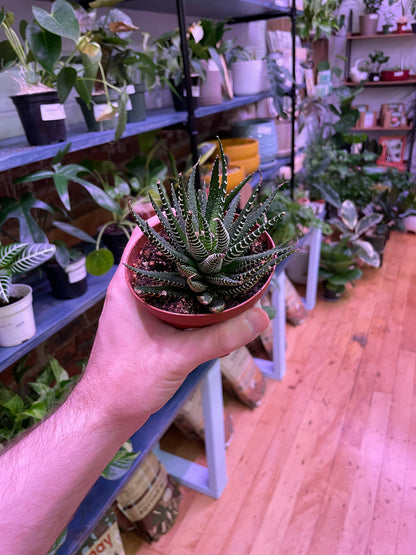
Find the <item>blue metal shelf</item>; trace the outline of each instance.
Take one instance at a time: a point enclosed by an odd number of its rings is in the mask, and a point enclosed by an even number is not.
[[[67,144],[71,144],[70,152],[80,151],[84,149],[110,143],[114,140],[114,130],[94,132],[86,132],[86,126],[82,124],[69,129],[66,141],[42,146],[28,146],[25,136],[0,141],[0,172],[13,168],[51,158]],[[188,118],[186,111],[177,112],[170,108],[159,109],[146,112],[146,119],[141,122],[128,124],[123,134],[123,138],[137,135],[149,131],[180,124],[186,125]],[[226,111],[246,105],[267,97],[271,94],[266,91],[257,95],[237,97],[217,105],[201,107],[196,110],[196,117],[199,118]]]

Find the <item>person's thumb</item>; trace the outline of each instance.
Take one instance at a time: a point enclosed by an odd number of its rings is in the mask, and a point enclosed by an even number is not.
[[[228,355],[230,353],[254,340],[257,336],[267,328],[269,322],[269,318],[266,312],[257,306],[248,310],[239,316],[221,323],[201,329],[196,330],[192,330],[190,340],[199,346],[192,353],[194,357],[193,364],[197,365],[208,360]]]

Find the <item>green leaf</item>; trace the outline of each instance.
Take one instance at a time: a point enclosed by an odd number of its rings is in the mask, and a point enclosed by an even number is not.
[[[0,72],[4,71],[10,68],[15,65],[18,60],[15,52],[10,44],[8,40],[0,41]]]
[[[124,88],[119,97],[118,104],[118,118],[117,127],[115,133],[115,139],[116,141],[121,138],[126,126],[127,120],[127,103],[129,99],[129,95]]]
[[[2,227],[7,220],[15,218],[19,221],[19,240],[23,243],[44,243],[48,242],[47,236],[30,212],[34,209],[45,210],[54,215],[54,209],[47,204],[33,197],[32,193],[26,192],[19,200],[9,197],[2,197],[0,201],[2,208],[0,212],[0,227]],[[18,182],[26,182],[23,179]]]
[[[67,99],[72,89],[74,88],[77,77],[77,73],[75,69],[71,67],[63,67],[59,73],[57,79],[57,89],[59,100],[62,104]]]
[[[345,200],[342,204],[340,213],[343,223],[347,226],[350,231],[354,231],[358,220],[358,216],[357,211],[354,204],[349,200]]]
[[[111,480],[117,480],[124,476],[136,459],[139,453],[131,452],[127,451],[123,449],[120,449],[113,458],[104,470],[101,475],[106,479]]]
[[[79,23],[74,10],[69,3],[64,0],[57,0],[53,3],[51,14],[40,8],[35,6],[32,7],[33,14],[39,25],[51,33],[59,36],[68,38],[72,40],[76,43],[78,41],[80,33]]]
[[[34,403],[29,407],[22,412],[22,416],[30,417],[38,421],[42,419],[46,414],[48,410],[48,404],[45,400],[41,400]]]
[[[82,241],[96,245],[96,240],[92,237],[82,230],[71,224],[65,222],[55,221],[54,220],[53,225],[64,232],[77,238]]]
[[[114,263],[114,258],[112,253],[107,249],[100,249],[92,252],[87,255],[86,262],[86,267],[88,272],[92,275],[99,276],[104,274],[108,272],[112,267]]]
[[[55,65],[61,56],[62,42],[60,37],[45,30],[40,27],[35,23],[32,23],[27,26],[26,33],[28,43],[31,51],[34,57],[39,64],[50,73],[53,73]]]
[[[36,244],[27,245],[23,251],[19,255],[17,259],[9,266],[12,273],[19,273],[26,272],[42,264],[51,258],[55,253],[56,249],[55,245],[49,244],[36,243]]]
[[[8,303],[9,302],[10,290],[12,283],[12,274],[10,270],[6,270],[2,269],[0,271],[0,299],[6,303]]]

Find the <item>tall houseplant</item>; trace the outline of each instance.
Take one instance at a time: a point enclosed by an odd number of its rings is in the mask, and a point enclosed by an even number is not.
[[[158,217],[145,221],[137,215],[132,214],[142,234],[127,254],[126,278],[130,289],[143,307],[157,317],[177,327],[199,327],[227,319],[249,308],[265,291],[276,264],[288,256],[295,249],[295,245],[281,245],[276,247],[265,232],[279,219],[280,215],[267,219],[266,215],[273,199],[273,194],[260,206],[255,202],[260,186],[256,188],[241,213],[237,213],[241,190],[250,177],[245,178],[230,194],[226,195],[227,177],[227,163],[220,143],[221,158],[217,157],[214,164],[208,192],[204,186],[196,192],[195,167],[186,185],[181,177],[176,191],[172,189],[172,201],[169,200],[162,186],[158,186],[161,202],[161,208],[151,199]]]

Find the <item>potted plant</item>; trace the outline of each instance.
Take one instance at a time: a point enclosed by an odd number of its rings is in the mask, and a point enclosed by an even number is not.
[[[223,98],[222,90],[224,84],[224,89],[228,92],[228,96],[232,95],[231,85],[225,60],[225,54],[232,48],[233,40],[223,40],[224,33],[228,30],[224,21],[217,22],[207,19],[201,19],[199,22],[192,24],[189,30],[189,37],[188,41],[190,49],[193,55],[201,61],[201,65],[205,73],[205,76],[201,83],[200,98],[200,105],[207,105],[218,104],[222,102]]]
[[[360,35],[364,36],[375,35],[377,34],[377,28],[379,16],[378,17],[378,12],[384,0],[363,0],[364,14],[359,15],[359,21]]]
[[[384,54],[384,52],[380,50],[376,50],[372,53],[370,53],[368,57],[370,61],[370,67],[369,80],[375,82],[380,81],[381,76],[380,74],[381,66],[389,61],[390,57]]]
[[[32,288],[27,284],[12,284],[13,276],[33,269],[42,264],[55,254],[56,247],[48,243],[44,244],[13,243],[6,245],[0,245],[0,347],[7,347],[16,346],[32,337],[36,332],[32,301]]]
[[[48,232],[54,227],[61,229],[66,232],[66,227],[77,231],[76,237],[86,243],[91,243],[96,247],[96,241],[91,236],[72,225],[70,193],[70,183],[76,183],[89,193],[96,204],[102,208],[121,214],[121,210],[118,203],[99,187],[85,178],[88,173],[87,168],[79,164],[63,164],[63,158],[71,146],[67,145],[64,149],[58,152],[51,162],[51,169],[40,170],[16,179],[14,183],[33,183],[43,180],[51,180],[54,185],[54,191],[47,190],[43,199],[37,198],[30,192],[24,193],[20,199],[9,197],[1,197],[0,202],[1,207],[0,216],[0,229],[8,220],[17,219],[19,226],[19,241],[29,243],[48,242]],[[62,284],[51,283],[54,293],[62,289],[62,293],[57,298],[70,298],[84,293],[86,289],[86,269],[93,275],[99,275],[109,270],[113,264],[112,254],[107,249],[100,249],[98,253],[88,259],[88,263],[81,249],[68,248],[62,241],[58,241],[54,259],[50,261],[48,277],[54,276],[61,278]],[[57,195],[62,204],[63,208],[53,204],[55,196],[51,193]],[[31,213],[36,209],[36,219]]]
[[[336,13],[341,4],[341,0],[330,0],[326,2],[322,2],[319,0],[304,0],[303,9],[299,15],[297,21],[297,32],[301,39],[308,41],[312,38],[313,42],[323,38],[329,38],[333,33],[338,33],[345,23],[345,15],[336,16]]]
[[[377,268],[380,266],[380,258],[378,254],[370,243],[362,238],[362,237],[382,221],[382,214],[371,213],[360,218],[354,203],[347,199],[341,205],[339,212],[339,216],[329,220],[329,223],[340,232],[340,238],[339,243],[344,246],[349,248],[353,256],[365,264]]]
[[[329,244],[324,241],[321,245],[321,253],[319,275],[323,282],[323,295],[326,300],[339,300],[345,292],[347,283],[354,285],[354,281],[358,279],[362,276],[362,271],[356,265],[354,257],[350,249],[343,243]]]
[[[93,88],[98,79],[103,85],[106,98],[106,107],[100,115],[101,120],[109,119],[115,113],[120,114],[115,138],[120,137],[124,129],[126,116],[127,92],[107,83],[101,62],[102,54],[100,45],[93,41],[90,33],[82,34],[76,12],[67,0],[55,0],[50,13],[36,6],[32,7],[34,19],[29,25],[25,20],[20,23],[21,38],[13,29],[14,15],[2,9],[0,13],[0,25],[7,38],[0,45],[0,65],[2,72],[16,66],[20,71],[16,79],[20,87],[19,93],[12,98],[22,119],[26,113],[29,118],[21,120],[30,145],[64,141],[66,137],[64,102],[74,88],[86,104],[90,107]],[[62,38],[68,39],[74,47],[68,56],[62,56]],[[109,89],[116,91],[119,95],[117,106],[111,103]],[[56,135],[48,136],[55,131]],[[36,117],[34,124],[30,122]]]
[[[266,90],[270,87],[268,80],[266,61],[262,59],[256,59],[255,54],[245,48],[238,46],[234,46],[227,54],[226,58],[227,62],[227,66],[231,68],[233,88],[234,95],[239,96],[243,96],[254,95]]]
[[[94,106],[89,108],[81,97],[77,98],[85,117],[89,130],[94,131],[117,126],[117,114],[114,109],[114,118],[101,121],[98,116],[101,110],[106,110],[107,100],[105,82],[110,83],[115,87],[109,93],[114,102],[118,101],[118,90],[125,90],[129,96],[129,101],[126,107],[127,113],[127,122],[132,123],[145,119],[145,102],[144,98],[145,86],[145,81],[152,87],[155,82],[157,69],[148,50],[149,34],[143,33],[142,41],[138,50],[132,45],[131,34],[138,29],[127,14],[117,8],[112,8],[104,15],[96,19],[96,8],[92,13],[95,17],[85,17],[85,23],[83,27],[83,36],[87,37],[90,43],[99,45],[102,55],[101,64],[104,80],[97,79],[94,84],[94,90],[92,98]],[[95,8],[105,7],[107,2],[100,1],[94,3]],[[82,13],[81,7],[76,10]],[[88,11],[86,15],[92,15]]]
[[[391,6],[399,1],[401,9],[401,16],[397,20],[397,33],[402,33],[406,32],[406,27],[409,21],[408,16],[410,15],[414,18],[416,14],[416,1],[414,0],[389,0],[389,6]]]
[[[158,68],[158,76],[161,83],[167,83],[171,89],[175,109],[179,111],[186,109],[186,85],[184,75],[183,59],[179,29],[175,29],[159,36],[154,43],[156,47],[156,64]],[[197,109],[200,93],[200,83],[205,77],[205,72],[200,61],[188,46],[188,53],[192,83],[191,86],[191,102],[194,109]]]
[[[226,195],[227,177],[227,163],[220,143],[221,156],[215,160],[208,192],[203,184],[197,193],[194,168],[187,184],[180,177],[177,191],[172,190],[172,201],[169,200],[162,186],[158,185],[161,208],[152,200],[157,216],[146,222],[136,214],[132,214],[142,234],[127,254],[126,280],[131,291],[144,309],[160,319],[180,328],[199,327],[225,320],[247,309],[261,297],[271,278],[275,265],[294,251],[296,245],[280,245],[275,247],[270,237],[264,233],[281,217],[264,218],[273,199],[273,194],[259,207],[255,202],[260,186],[256,188],[241,213],[237,214],[239,193],[250,177],[245,178],[230,194]]]

